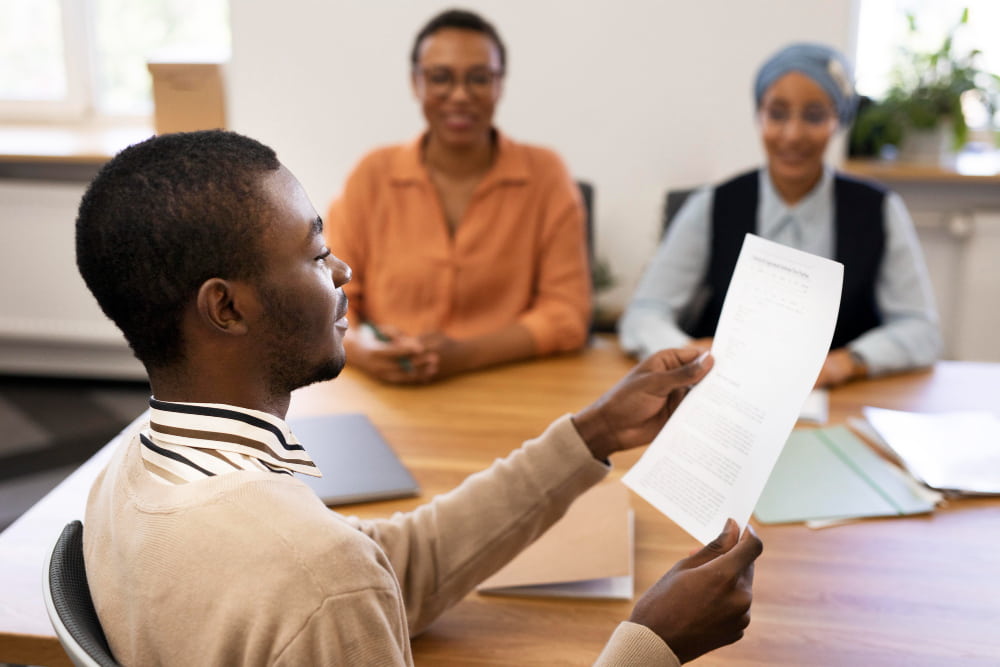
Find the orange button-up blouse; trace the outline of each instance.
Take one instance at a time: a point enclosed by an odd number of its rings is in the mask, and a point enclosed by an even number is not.
[[[364,158],[349,177],[342,195],[330,205],[325,236],[333,253],[352,267],[354,279],[344,288],[350,300],[349,317],[353,325],[367,320],[379,325],[393,325],[410,336],[439,331],[456,339],[474,338],[518,321],[531,332],[538,355],[577,349],[586,342],[591,306],[591,290],[583,209],[579,191],[559,157],[551,150],[517,143],[497,132],[497,159],[478,186],[454,234],[449,230],[438,195],[421,160],[422,137],[408,144],[377,149]]]

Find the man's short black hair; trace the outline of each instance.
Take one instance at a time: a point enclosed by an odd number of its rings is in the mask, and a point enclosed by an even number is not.
[[[494,42],[498,49],[501,69],[506,72],[506,53],[505,46],[496,29],[491,23],[476,13],[467,10],[457,9],[451,9],[440,13],[429,20],[427,24],[419,31],[414,41],[411,53],[411,66],[416,67],[419,62],[419,50],[424,39],[440,30],[449,28],[469,30],[485,34]]]
[[[106,315],[122,330],[136,357],[149,369],[166,367],[182,359],[181,325],[181,316],[203,282],[211,277],[255,281],[263,277],[262,234],[267,225],[268,205],[262,187],[262,176],[281,168],[274,150],[252,139],[232,132],[213,130],[157,136],[125,149],[103,167],[83,195],[76,223],[76,249],[78,270]]]

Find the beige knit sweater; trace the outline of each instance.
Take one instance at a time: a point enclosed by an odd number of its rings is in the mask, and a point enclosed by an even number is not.
[[[139,451],[139,424],[132,428],[91,490],[85,516],[84,546],[86,566],[95,605],[115,656],[125,665],[412,665],[409,639],[520,551],[562,515],[571,501],[606,475],[606,468],[594,459],[566,415],[540,436],[442,496],[410,513],[369,521],[345,517],[325,507],[305,484],[286,475],[263,472],[235,472],[172,487],[157,481],[144,469]],[[654,632],[626,621],[618,627],[598,661],[602,664],[677,665],[676,658]]]

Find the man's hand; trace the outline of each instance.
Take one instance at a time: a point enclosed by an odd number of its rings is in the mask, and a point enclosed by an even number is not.
[[[690,388],[704,377],[714,364],[711,355],[700,356],[694,348],[664,350],[650,356],[630,371],[626,376],[594,403],[573,416],[573,422],[578,432],[598,460],[605,460],[614,452],[648,444],[654,438]]]
[[[647,626],[663,639],[683,664],[707,652],[739,640],[750,621],[754,561],[762,551],[762,543],[749,526],[739,540],[736,523],[730,518],[719,536],[699,551],[680,561],[644,594],[635,606],[629,621]]]
[[[693,339],[689,341],[685,347],[693,348],[701,352],[711,349],[714,340],[713,337],[705,337],[703,338]]]

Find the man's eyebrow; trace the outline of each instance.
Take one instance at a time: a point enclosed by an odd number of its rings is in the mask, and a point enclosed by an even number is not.
[[[322,217],[318,216],[312,220],[310,232],[310,237],[321,235],[323,231],[323,222]]]

